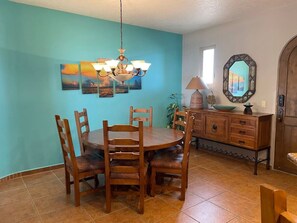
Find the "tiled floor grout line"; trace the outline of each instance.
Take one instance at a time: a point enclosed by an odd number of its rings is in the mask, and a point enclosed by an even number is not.
[[[53,171],[51,172],[55,175],[59,182],[61,182],[65,187],[63,180],[62,182],[61,178],[59,178]],[[64,178],[65,178],[65,177],[64,176]]]
[[[227,223],[228,223],[238,218],[238,217],[243,218],[239,216],[237,216],[233,218],[226,222]]]
[[[55,175],[55,176],[59,181],[60,179],[59,178],[53,170],[50,171]]]
[[[30,191],[28,189],[27,185],[24,180],[22,176],[21,179],[22,179],[24,186],[25,184],[25,187],[31,199],[31,204],[32,202],[33,207],[37,214],[37,216],[41,222],[42,223],[43,221],[41,217],[38,209],[33,198],[32,197]]]
[[[92,222],[93,223],[95,223],[95,218],[92,217],[83,206],[80,207],[83,209],[87,216],[89,216]]]
[[[241,195],[236,194],[234,191],[227,189],[226,189],[222,187],[220,187],[224,190],[226,190],[220,193],[220,194],[228,192],[235,194],[237,195],[235,196],[238,196],[242,198],[251,201],[249,202],[257,203],[255,201]],[[216,187],[219,187],[211,182],[207,181],[207,182]],[[218,195],[216,195],[212,197],[208,199],[206,200],[208,200],[216,196]]]
[[[230,221],[239,217],[241,218],[244,216],[241,216],[235,213],[230,210],[226,209],[225,207],[221,207],[221,206],[216,204],[209,200],[207,200],[207,201],[216,206],[222,209],[223,209],[228,212],[232,214],[234,214],[235,217],[232,219]]]
[[[194,219],[194,218],[183,211],[181,211],[181,212],[189,217],[198,223],[200,223],[198,220]],[[204,202],[204,201],[203,200],[203,202]],[[202,202],[201,201],[201,203],[202,203]],[[197,205],[197,204],[196,203],[196,205]]]
[[[39,218],[42,223],[43,221],[43,219],[35,203],[35,199],[33,197],[32,197],[27,185],[24,180],[22,176],[22,180],[31,198],[33,205],[34,209],[36,210],[38,214],[38,218]],[[58,179],[53,179],[49,180],[49,182],[53,182],[57,180],[58,180],[58,182],[62,184],[64,186],[63,182],[60,180],[52,170],[48,170],[50,171],[47,171],[47,173],[50,172],[55,175],[55,177]],[[48,197],[52,197],[49,195],[45,195],[37,198],[36,199],[43,199]],[[33,184],[33,186],[40,184],[42,184],[45,182],[41,182]],[[40,174],[40,175],[43,173],[35,173],[37,174],[36,175]],[[68,208],[66,207],[62,208],[64,209]],[[45,214],[51,213],[52,212],[49,212]],[[35,175],[36,174],[34,174],[33,174],[30,176]]]

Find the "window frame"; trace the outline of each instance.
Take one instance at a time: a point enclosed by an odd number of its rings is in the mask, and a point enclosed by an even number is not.
[[[214,50],[213,61],[213,68],[212,79],[212,83],[208,83],[204,82],[208,85],[210,85],[214,84],[215,74],[215,70],[214,72],[215,66],[215,59],[216,49],[216,45],[209,45],[211,46],[202,47],[200,48],[201,58],[201,76],[202,80],[206,81],[205,80],[203,75],[203,71],[204,67],[203,68],[204,60],[204,51],[207,50],[213,49]]]

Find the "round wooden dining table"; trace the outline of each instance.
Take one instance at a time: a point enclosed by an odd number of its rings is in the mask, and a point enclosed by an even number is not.
[[[168,148],[169,147],[174,146],[181,142],[184,136],[182,132],[178,130],[165,128],[147,127],[143,127],[144,133],[144,151],[150,151]],[[103,129],[99,129],[97,130],[91,131],[83,136],[83,143],[86,145],[103,150],[104,143],[103,136]],[[131,138],[138,139],[138,132],[131,132],[127,133],[119,132],[110,132],[109,135],[110,138]]]

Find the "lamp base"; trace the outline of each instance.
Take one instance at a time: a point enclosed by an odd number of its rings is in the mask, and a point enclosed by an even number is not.
[[[203,107],[203,95],[197,90],[192,94],[190,104],[190,108],[197,109],[202,109]]]

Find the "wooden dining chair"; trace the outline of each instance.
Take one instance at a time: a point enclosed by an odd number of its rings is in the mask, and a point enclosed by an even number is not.
[[[192,136],[192,132],[194,117],[192,116],[188,118],[186,125],[184,144],[183,149],[183,153],[168,152],[164,153],[157,153],[150,162],[151,172],[150,184],[151,190],[151,195],[155,197],[155,190],[156,186],[156,174],[162,174],[163,176],[176,177],[181,179],[181,187],[170,186],[170,185],[166,186],[169,189],[181,192],[180,200],[185,200],[185,193],[187,185],[188,179],[188,163],[189,159],[190,147]],[[160,185],[162,188],[166,185]]]
[[[76,157],[75,154],[74,148],[68,120],[67,119],[61,120],[59,115],[55,115],[56,123],[63,155],[65,172],[66,192],[69,195],[71,190],[69,185],[74,184],[75,206],[80,206],[80,196],[83,195],[96,192],[101,188],[97,188],[99,184],[98,177],[97,179],[97,174],[103,174],[105,173],[103,160],[94,156],[87,154],[80,156]],[[90,189],[85,191],[80,191],[79,184],[80,182],[84,182]],[[92,178],[95,180],[95,187],[93,187],[86,181]],[[73,181],[70,181],[70,175],[74,176],[73,177]]]
[[[184,137],[180,144],[158,151],[158,153],[164,153],[169,152],[182,153],[183,151],[184,142],[185,138],[186,129],[188,121],[188,112],[186,111],[179,111],[179,109],[176,109],[174,113],[174,115],[172,127],[174,129],[182,131],[184,135]]]
[[[74,111],[75,119],[76,123],[77,131],[80,147],[81,154],[91,154],[100,158],[103,159],[103,151],[101,151],[98,149],[83,144],[83,137],[84,135],[89,133],[90,131],[89,123],[88,118],[87,109],[83,107],[83,111],[79,112],[80,111]]]
[[[148,126],[151,127],[152,127],[153,119],[153,107],[152,109],[151,105],[149,109],[143,108],[133,108],[133,106],[130,106],[130,113],[129,124],[132,125],[134,121],[139,121],[148,122]]]
[[[142,214],[144,211],[144,200],[146,189],[146,181],[148,165],[144,159],[143,134],[143,122],[139,121],[138,127],[130,125],[118,125],[108,126],[108,121],[103,121],[104,143],[105,172],[106,198],[106,211],[109,213],[111,210],[111,198],[112,192],[111,187],[115,185],[138,185],[140,190],[136,192],[139,196],[138,212]],[[123,134],[123,138],[112,138],[112,132],[120,132],[127,135],[127,139]],[[131,132],[135,132],[138,136],[136,140],[128,137]],[[119,191],[113,191],[114,194]]]
[[[297,215],[294,215],[294,214],[287,211],[287,196],[285,191],[276,188],[270,185],[266,184],[262,184],[261,186],[260,184],[261,207],[261,223],[297,223]]]

